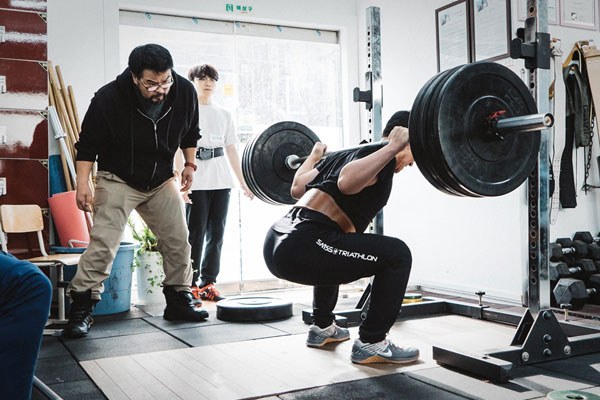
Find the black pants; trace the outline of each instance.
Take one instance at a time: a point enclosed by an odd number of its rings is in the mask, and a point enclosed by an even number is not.
[[[220,261],[231,190],[226,188],[217,190],[202,190],[192,191],[189,197],[193,204],[187,204],[187,214],[193,273],[192,285],[196,285],[200,276],[203,283],[215,283],[220,270]]]
[[[303,284],[314,286],[313,311],[314,323],[322,328],[330,325],[334,319],[333,311],[337,302],[339,285],[352,282],[364,277],[374,276],[369,308],[366,319],[362,323],[359,329],[360,340],[373,343],[383,340],[395,321],[400,310],[408,282],[412,260],[411,252],[404,242],[396,238],[375,234],[353,233],[345,233],[332,221],[321,213],[305,209],[293,208],[288,214],[273,225],[266,237],[263,251],[266,265],[276,277]]]

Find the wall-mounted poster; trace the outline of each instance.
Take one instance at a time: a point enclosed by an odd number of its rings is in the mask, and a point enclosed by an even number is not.
[[[438,72],[460,65],[465,64],[470,62],[469,28],[469,14],[466,0],[459,0],[436,10],[437,65]]]
[[[596,14],[596,0],[561,0],[560,5],[560,24],[564,26],[597,30],[598,28],[598,22]]]
[[[471,11],[473,23],[472,27],[473,47],[473,61],[494,60],[507,57],[509,53],[511,34],[510,0],[470,0]]]

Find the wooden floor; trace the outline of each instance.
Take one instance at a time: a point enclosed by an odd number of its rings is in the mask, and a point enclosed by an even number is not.
[[[448,344],[471,351],[502,347],[509,343],[514,333],[514,328],[458,316],[449,315],[438,317],[397,322],[389,334],[399,344],[420,347],[421,359],[413,364],[402,366],[375,364],[371,366],[360,366],[349,362],[352,340],[323,349],[313,349],[305,346],[306,334],[291,335],[248,341],[84,361],[80,364],[109,399],[236,399],[252,397],[264,397],[301,389],[395,373],[440,368],[432,359],[431,346]],[[357,328],[350,328],[352,339],[357,337]]]
[[[286,298],[294,303],[294,316],[287,320],[270,323],[226,323],[215,318],[216,304],[209,302],[204,303],[211,316],[202,324],[190,323],[174,324],[163,321],[162,314],[165,305],[134,307],[127,314],[98,318],[90,334],[85,339],[45,338],[35,374],[65,399],[87,400],[122,399],[251,399],[276,400],[339,399],[343,400],[406,399],[458,400],[463,399],[506,400],[546,399],[548,393],[559,390],[580,391],[600,395],[600,353],[516,368],[515,378],[506,383],[498,384],[439,365],[432,359],[432,346],[456,349],[466,353],[481,354],[494,349],[507,348],[515,333],[515,327],[457,315],[418,316],[397,321],[390,332],[390,338],[401,346],[417,346],[421,351],[420,361],[407,365],[374,364],[362,366],[351,363],[350,354],[353,341],[358,335],[358,327],[350,328],[351,340],[321,349],[308,348],[305,344],[308,327],[302,321],[300,310],[310,307],[312,291],[308,290],[292,290],[285,293],[272,293],[273,297]],[[342,293],[338,302],[341,310],[356,305],[361,293],[350,291]],[[514,307],[517,315],[521,315],[520,307]]]

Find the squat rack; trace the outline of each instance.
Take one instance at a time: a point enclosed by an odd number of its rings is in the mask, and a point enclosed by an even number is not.
[[[505,382],[512,378],[512,369],[597,352],[600,348],[600,329],[574,321],[559,321],[550,307],[550,285],[548,272],[549,250],[549,130],[543,130],[541,136],[541,142],[537,164],[528,179],[527,188],[528,216],[528,263],[526,309],[524,314],[484,306],[481,300],[482,292],[477,293],[480,297],[479,304],[432,298],[419,303],[412,303],[403,305],[399,318],[438,314],[453,314],[518,326],[512,341],[506,348],[467,354],[451,348],[433,346],[433,357],[440,365],[446,365],[498,382]],[[550,104],[547,93],[550,85],[550,37],[548,31],[547,0],[527,0],[527,17],[524,28],[519,29],[511,44],[511,58],[524,58],[529,87],[540,112],[549,110]],[[379,8],[370,6],[367,10],[367,37],[368,71],[365,76],[368,90],[362,92],[357,88],[354,92],[354,101],[365,102],[369,115],[370,132],[376,140],[380,138],[382,128],[381,119],[382,100],[380,14]],[[357,326],[365,318],[369,303],[370,283],[354,309],[335,311],[338,323]],[[383,233],[382,215],[378,214],[374,222],[373,232]],[[303,321],[311,323],[311,310],[303,310]]]

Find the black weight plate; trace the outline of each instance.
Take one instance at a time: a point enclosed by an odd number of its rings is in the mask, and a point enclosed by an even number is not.
[[[245,297],[240,297],[228,298],[217,302],[217,319],[225,321],[238,322],[255,322],[273,320],[277,320],[291,317],[293,314],[293,304],[289,301],[276,298],[255,296],[249,296]]]
[[[448,71],[447,75],[442,73],[440,78],[427,96],[427,103],[425,104],[424,111],[422,118],[425,134],[423,139],[426,144],[430,155],[429,168],[438,181],[440,186],[444,188],[446,192],[459,196],[472,196],[473,194],[460,186],[455,184],[456,179],[449,174],[446,162],[442,153],[437,134],[435,131],[434,123],[435,116],[439,107],[439,97],[441,89],[447,80],[463,66],[459,66]]]
[[[310,153],[314,145],[319,139],[315,133],[307,127],[299,123],[290,121],[284,121],[272,125],[259,135],[253,139],[249,146],[244,149],[243,164],[242,170],[252,183],[252,188],[260,194],[259,198],[273,204],[293,204],[297,201],[292,198],[290,193],[291,185],[296,170],[288,168],[285,162],[288,155],[306,156]]]
[[[265,202],[272,204],[276,204],[271,200],[267,198],[265,194],[261,191],[256,182],[253,174],[251,158],[253,153],[252,152],[253,145],[258,137],[258,134],[249,141],[247,143],[244,149],[242,157],[242,171],[243,175],[248,187],[252,193],[254,193],[256,197]]]
[[[508,68],[493,62],[479,62],[460,67],[443,85],[437,100],[439,105],[434,116],[434,132],[438,135],[442,155],[452,176],[463,188],[482,196],[498,196],[511,192],[523,183],[531,172],[537,161],[540,143],[540,132],[533,132],[504,135],[504,140],[500,140],[487,127],[485,121],[488,116],[497,111],[503,110],[505,117],[523,116],[537,113],[535,101],[523,81]]]
[[[438,179],[442,181],[447,190],[459,196],[477,197],[481,196],[467,189],[461,185],[453,174],[442,151],[437,130],[436,119],[440,105],[441,97],[440,95],[445,83],[455,74],[459,72],[464,66],[460,66],[451,70],[444,78],[439,81],[430,97],[431,100],[427,112],[426,124],[427,134],[427,142],[431,153],[435,155],[432,159],[432,167],[436,172]]]
[[[432,85],[428,87],[420,116],[421,126],[422,131],[421,138],[421,142],[424,149],[426,149],[426,167],[429,172],[430,181],[435,181],[434,187],[444,192],[452,195],[463,196],[464,194],[451,188],[444,180],[443,174],[445,169],[439,167],[443,164],[442,155],[436,142],[430,140],[433,109],[436,98],[439,88],[445,81],[458,67],[440,73],[438,78]]]
[[[438,174],[435,170],[435,161],[439,156],[434,155],[427,139],[429,127],[428,129],[430,105],[432,100],[431,96],[440,81],[458,68],[457,67],[438,74],[433,77],[422,87],[414,101],[411,111],[411,115],[409,123],[409,128],[411,149],[416,163],[420,171],[429,182],[440,191],[453,195],[461,195],[461,194],[449,189],[445,183],[439,178]]]
[[[432,185],[442,191],[446,191],[437,177],[430,167],[431,164],[430,159],[431,155],[425,139],[427,129],[423,126],[425,105],[428,103],[431,89],[439,80],[445,72],[436,75],[426,82],[417,95],[412,105],[409,123],[409,135],[411,150],[416,164],[423,175]]]

